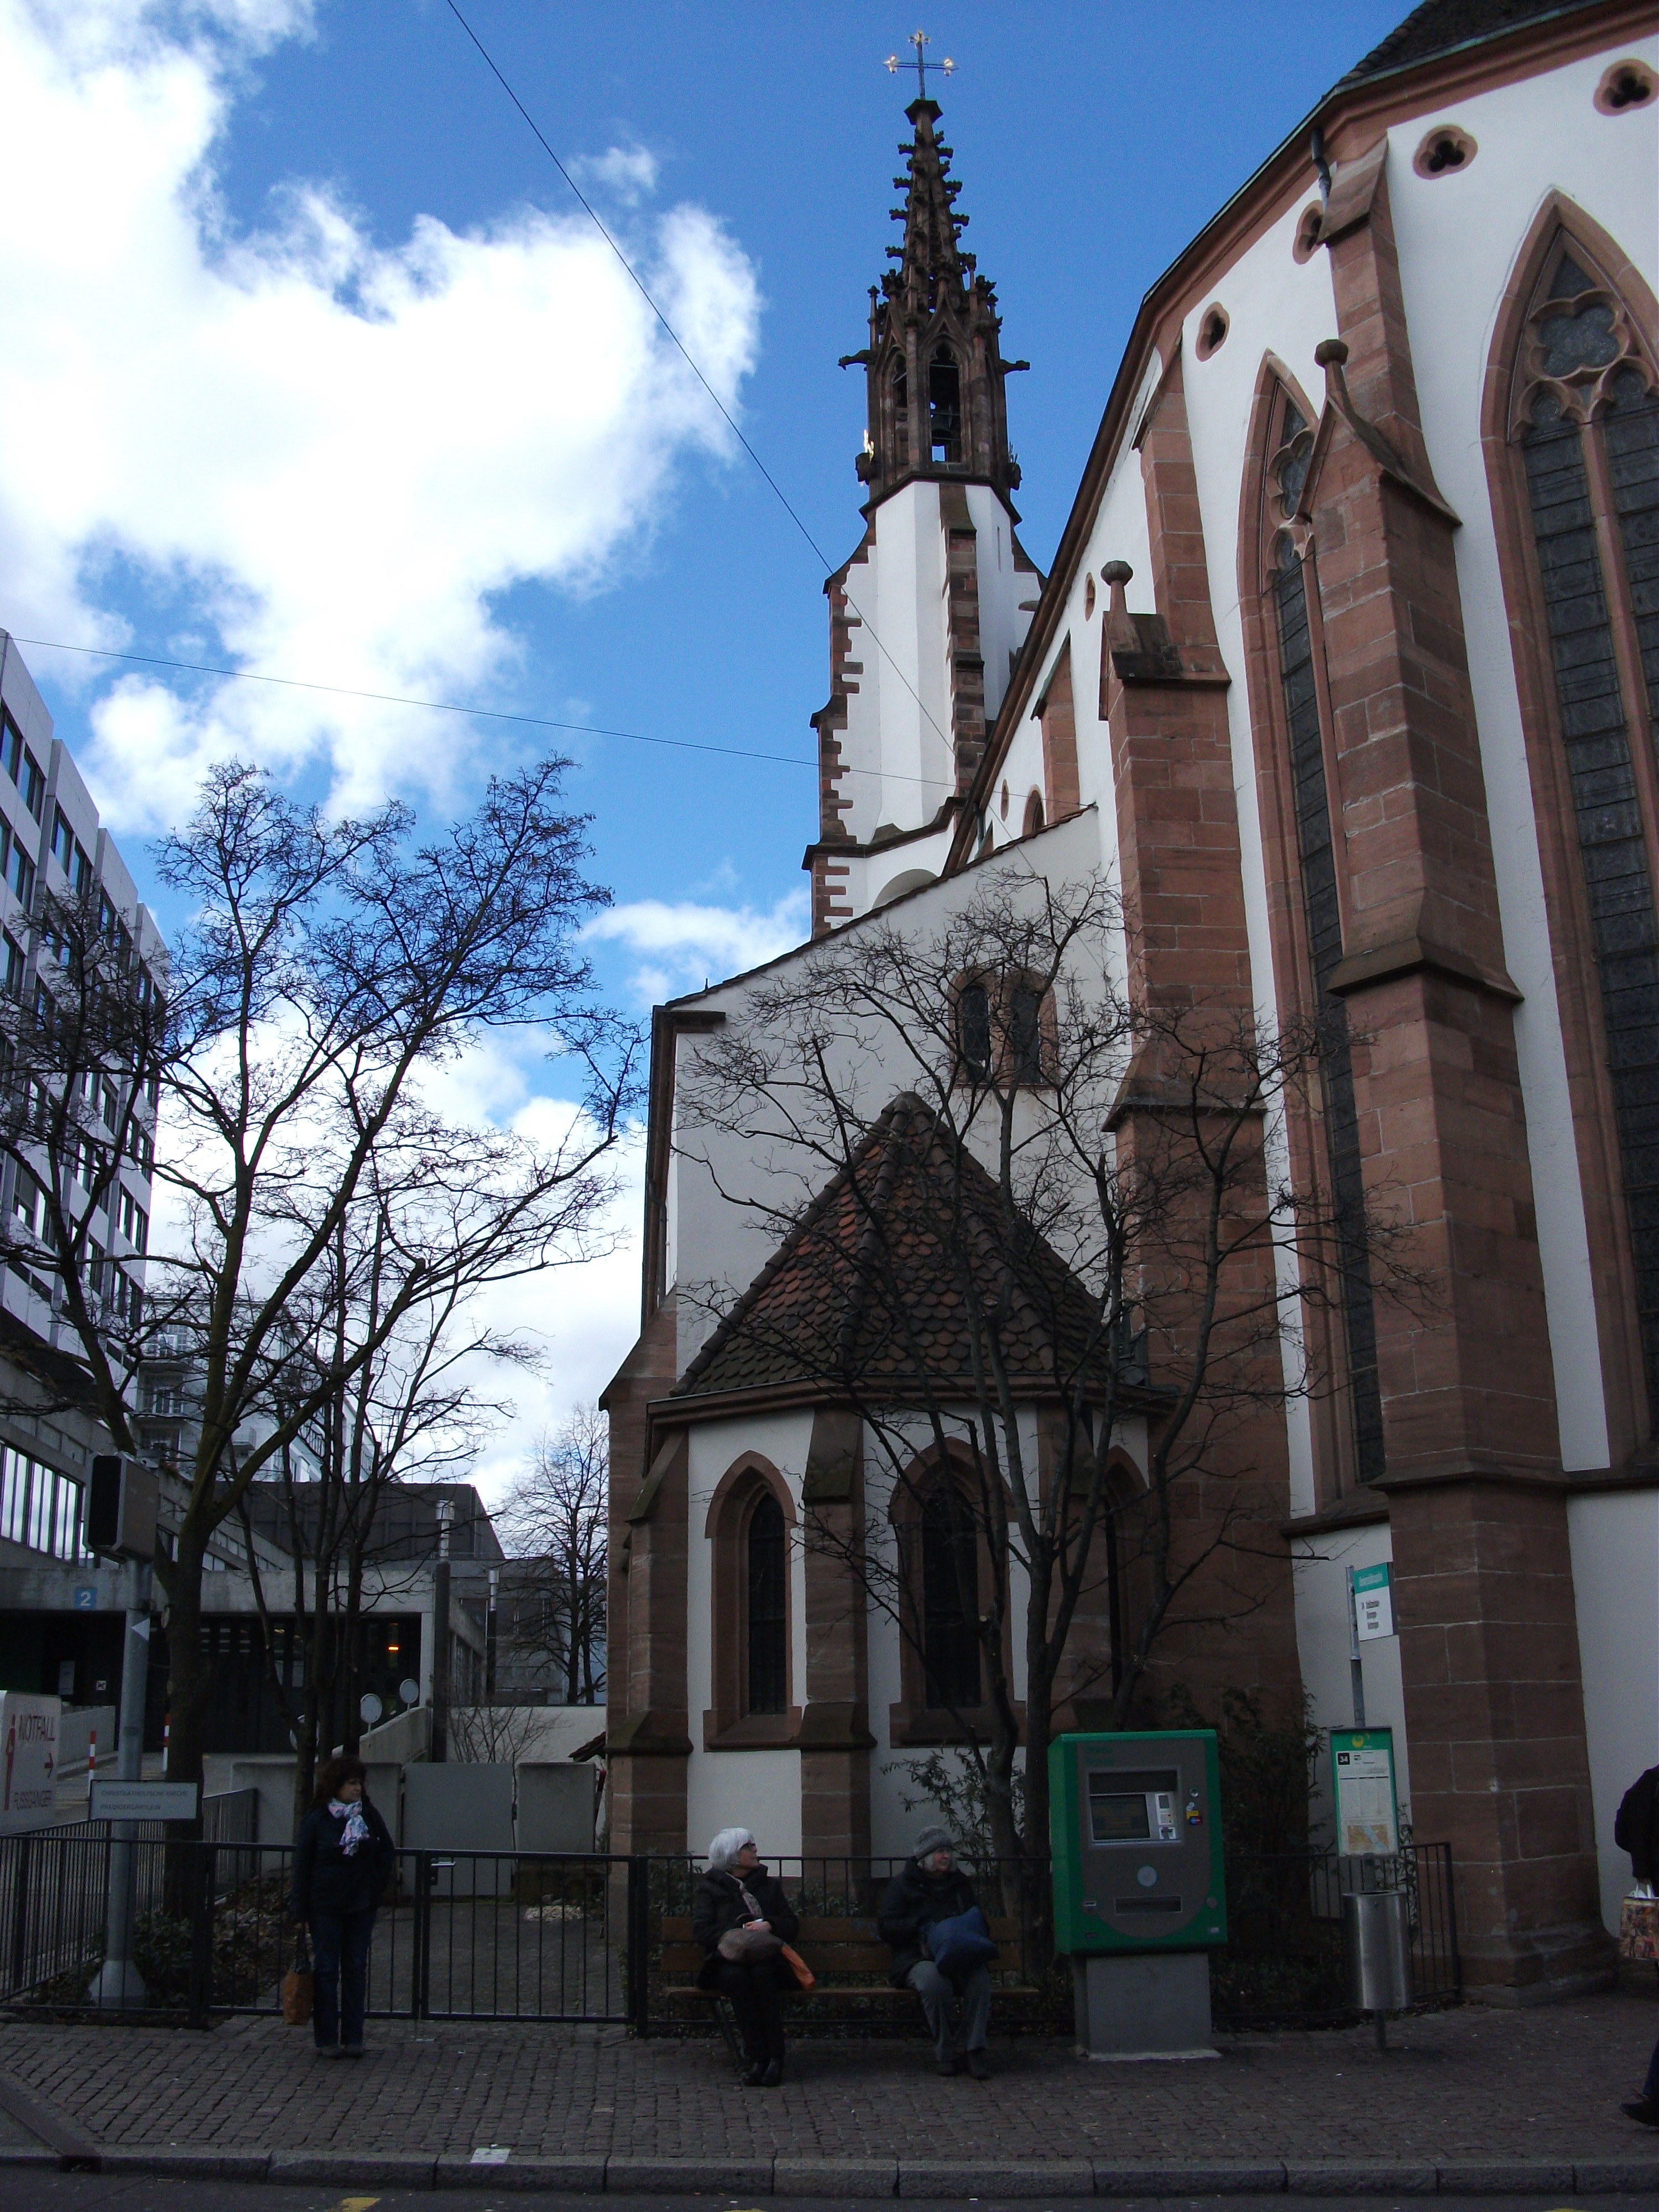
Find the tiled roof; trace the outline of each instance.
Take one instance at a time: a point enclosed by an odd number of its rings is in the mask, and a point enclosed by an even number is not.
[[[1577,12],[1577,7],[1595,4],[1590,0],[1425,0],[1340,81],[1349,85],[1460,47],[1493,38],[1533,21]]]
[[[1094,1365],[1103,1385],[1106,1361],[1095,1350],[1099,1325],[1096,1301],[1048,1243],[1027,1230],[1022,1259],[1010,1263],[1017,1227],[1006,1219],[999,1186],[919,1098],[906,1093],[887,1107],[844,1168],[833,1176],[689,1366],[674,1395],[694,1396],[809,1382],[868,1390],[959,1381],[971,1394],[975,1364],[969,1298],[996,1314],[999,1340],[1010,1376],[1027,1386]]]

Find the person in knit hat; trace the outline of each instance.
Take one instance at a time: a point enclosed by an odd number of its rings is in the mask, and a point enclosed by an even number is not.
[[[959,2075],[964,2063],[975,2080],[986,2079],[989,2070],[987,2052],[992,1981],[988,1965],[979,1965],[955,1982],[941,1972],[929,1955],[927,1932],[933,1925],[972,1910],[978,1903],[972,1884],[956,1863],[955,1840],[947,1828],[935,1825],[924,1827],[916,1838],[905,1866],[890,1881],[878,1915],[879,1933],[894,1952],[889,1977],[895,1988],[913,1988],[921,1998],[933,2041],[937,2069],[943,2075]]]

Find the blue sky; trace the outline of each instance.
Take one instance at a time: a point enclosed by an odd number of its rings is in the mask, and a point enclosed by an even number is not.
[[[799,532],[681,367],[443,0],[0,0],[12,192],[0,213],[8,345],[0,350],[0,623],[22,636],[103,644],[791,757],[796,767],[576,736],[573,797],[594,817],[595,866],[619,907],[595,953],[609,989],[635,1009],[776,951],[805,926],[801,850],[816,830],[810,717],[827,689],[822,572]],[[856,544],[863,379],[836,361],[864,343],[867,289],[883,269],[910,79],[882,69],[915,21],[884,5],[574,7],[557,0],[461,0],[478,35],[639,264],[830,562]],[[979,265],[998,285],[1007,354],[1033,363],[1010,387],[1026,544],[1047,568],[1141,293],[1331,83],[1406,13],[1402,0],[951,7],[924,20],[958,70],[940,94]],[[232,750],[265,759],[294,788],[351,805],[400,788],[435,823],[532,740],[507,726],[83,661],[30,646],[25,656],[143,887],[146,837],[182,811],[202,763]],[[611,1324],[577,1359],[591,1395],[634,1297],[618,1262]],[[510,1115],[549,1079],[520,1066],[481,1084],[480,1104]]]

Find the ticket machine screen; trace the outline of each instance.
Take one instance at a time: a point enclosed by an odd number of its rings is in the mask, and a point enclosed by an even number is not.
[[[1088,1776],[1088,1806],[1091,1842],[1098,1845],[1145,1842],[1172,1843],[1178,1840],[1176,1812],[1178,1777],[1174,1770],[1150,1771],[1094,1771]]]

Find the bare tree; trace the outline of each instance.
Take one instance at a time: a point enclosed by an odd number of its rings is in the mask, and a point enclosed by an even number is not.
[[[911,1648],[930,1703],[951,1711],[1002,1858],[1046,1859],[1049,1818],[1047,1752],[1057,1707],[1069,1700],[1097,1725],[1125,1727],[1146,1705],[1164,1655],[1235,1625],[1287,1589],[1270,1454],[1289,1398],[1330,1387],[1304,1344],[1309,1307],[1337,1313],[1344,1279],[1358,1266],[1382,1289],[1403,1288],[1387,1237],[1291,1180],[1267,1134],[1316,1094],[1329,1041],[1314,1030],[1269,1030],[1227,1006],[1138,1005],[1113,974],[1122,919],[1108,889],[1000,876],[926,935],[875,918],[751,984],[744,1013],[704,1040],[682,1079],[681,1144],[781,1249],[760,1295],[704,1294],[721,1322],[687,1377],[717,1374],[725,1344],[765,1332],[770,1373],[798,1376],[858,1412],[867,1442],[864,1516],[806,1510],[804,1542],[833,1557]],[[1116,1447],[1132,1423],[1145,1423],[1144,1468],[1132,1480]]]
[[[604,1692],[609,1462],[609,1420],[595,1406],[578,1407],[558,1432],[538,1439],[531,1469],[516,1487],[501,1516],[501,1527],[516,1554],[509,1576],[514,1606],[514,1638],[519,1649],[547,1662],[568,1705],[594,1705]]]
[[[99,1024],[118,1004],[130,1091],[158,1073],[168,1133],[156,1173],[173,1188],[187,1221],[179,1249],[150,1253],[154,1319],[185,1316],[198,1344],[200,1401],[185,1501],[170,1554],[155,1562],[166,1602],[170,1671],[170,1777],[198,1782],[212,1667],[201,1648],[201,1577],[208,1544],[246,1492],[331,1407],[343,1422],[364,1371],[454,1293],[605,1249],[604,1212],[615,1188],[606,1159],[634,1091],[634,1038],[596,1006],[576,939],[583,921],[606,896],[583,877],[584,823],[560,806],[561,760],[493,781],[476,812],[436,843],[412,847],[408,811],[392,805],[366,821],[333,821],[287,802],[258,770],[234,764],[211,771],[190,825],[161,842],[159,871],[192,918],[173,954],[167,1006],[146,1016],[143,982],[104,991],[109,964],[83,915],[77,956],[87,1015],[72,1034],[58,1010],[15,1025],[51,1075],[64,1105],[57,1158],[70,1170],[76,1086],[113,1051]],[[424,1085],[481,1034],[535,1028],[582,1076],[584,1098],[562,1142],[542,1147],[517,1140],[479,1165],[476,1147],[421,1127]],[[121,1448],[131,1449],[131,1357],[92,1288],[98,1261],[79,1200],[46,1208],[34,1239],[63,1286],[62,1310],[91,1375],[100,1415]],[[367,1190],[409,1187],[396,1174],[377,1187],[376,1161],[434,1143],[417,1216],[442,1216],[443,1234],[404,1234],[396,1211],[388,1219],[380,1291],[327,1358],[318,1355],[341,1235]]]

